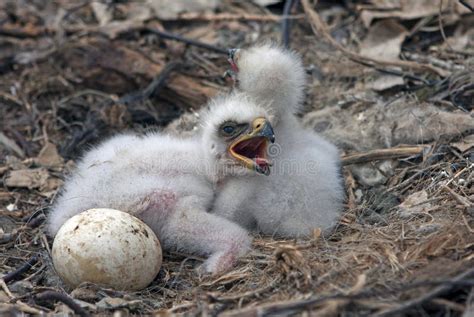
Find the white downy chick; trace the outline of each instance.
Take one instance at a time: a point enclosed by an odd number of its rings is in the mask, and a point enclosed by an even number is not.
[[[292,238],[310,236],[315,228],[320,228],[327,232],[335,225],[342,210],[344,193],[340,170],[340,158],[336,147],[313,132],[304,128],[297,120],[294,115],[301,103],[305,81],[305,73],[300,57],[294,53],[274,45],[262,45],[243,50],[231,50],[230,60],[236,82],[237,90],[247,94],[251,98],[274,114],[273,128],[275,132],[276,144],[269,148],[270,159],[274,162],[269,176],[255,175],[227,178],[217,194],[213,209],[213,213],[227,218],[243,226],[266,234]]]
[[[203,138],[181,139],[155,133],[143,136],[131,135],[122,135],[116,136],[88,152],[78,164],[75,172],[65,183],[61,194],[50,211],[48,222],[49,235],[54,236],[66,220],[83,211],[92,208],[113,208],[127,212],[143,220],[156,234],[165,250],[176,250],[210,257],[203,264],[204,271],[216,273],[227,270],[233,266],[238,258],[249,250],[251,241],[247,231],[238,225],[220,216],[208,213],[214,198],[215,182],[226,173],[243,174],[248,168],[236,163],[236,159],[228,155],[226,149],[237,134],[249,134],[249,138],[271,137],[272,131],[267,126],[264,109],[247,105],[245,99],[230,96],[212,102],[219,103],[223,107],[210,107],[217,110],[208,112]],[[242,113],[234,110],[235,108],[248,109]],[[260,163],[262,171],[267,167],[264,163]],[[222,110],[228,108],[232,110],[227,112]]]

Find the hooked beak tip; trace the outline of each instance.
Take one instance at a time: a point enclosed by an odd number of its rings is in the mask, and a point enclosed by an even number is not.
[[[275,135],[273,129],[271,125],[268,121],[265,121],[264,125],[259,132],[259,135],[265,137],[272,143],[276,142],[275,141]]]

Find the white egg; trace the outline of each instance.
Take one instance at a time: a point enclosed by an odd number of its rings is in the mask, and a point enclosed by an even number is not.
[[[102,209],[90,209],[71,218],[61,227],[56,236],[52,247],[52,257],[55,270],[67,285],[74,287],[83,282],[90,282],[120,290],[138,290],[144,288],[153,281],[160,269],[162,261],[162,253],[160,244],[154,232],[144,223],[134,216],[118,210],[100,208]]]

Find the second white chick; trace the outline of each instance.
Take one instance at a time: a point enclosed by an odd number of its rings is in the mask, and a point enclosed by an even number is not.
[[[246,49],[230,51],[230,61],[236,82],[237,90],[245,93],[274,114],[273,126],[277,143],[269,149],[273,165],[269,176],[253,175],[236,178],[228,178],[217,193],[217,197],[213,209],[213,213],[227,218],[245,227],[265,234],[291,238],[310,236],[315,228],[320,228],[327,232],[335,225],[340,215],[344,198],[343,182],[340,173],[340,162],[339,153],[336,147],[313,132],[304,128],[294,116],[302,100],[305,81],[305,73],[301,60],[298,55],[274,45],[261,45]]]
[[[223,98],[219,98],[214,101],[208,114],[201,139],[180,139],[157,133],[143,136],[131,135],[121,135],[114,137],[88,152],[78,164],[76,170],[70,178],[66,180],[63,190],[50,211],[48,222],[48,230],[51,236],[55,235],[66,220],[85,210],[93,208],[112,208],[127,212],[143,220],[156,234],[165,250],[175,250],[209,257],[203,265],[206,272],[217,273],[227,270],[233,266],[239,257],[246,253],[250,248],[251,240],[246,230],[225,218],[207,212],[211,207],[214,197],[214,187],[221,177],[244,174],[249,170],[228,153],[229,146],[238,136],[258,143],[262,151],[266,151],[266,140],[274,136],[265,110],[250,103],[243,97],[234,94]],[[251,162],[247,163],[260,169],[263,174],[268,167],[264,161],[259,161],[258,167]]]

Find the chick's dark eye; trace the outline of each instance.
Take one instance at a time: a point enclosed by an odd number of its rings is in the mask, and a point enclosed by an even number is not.
[[[227,134],[231,134],[235,131],[235,127],[233,126],[227,125],[223,127],[222,130]]]

